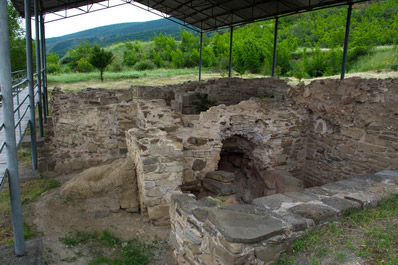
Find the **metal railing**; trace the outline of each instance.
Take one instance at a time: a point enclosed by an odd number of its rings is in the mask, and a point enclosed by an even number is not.
[[[12,73],[12,92],[14,104],[14,113],[15,129],[16,145],[17,147],[21,143],[26,132],[30,124],[30,118],[27,114],[31,107],[29,103],[28,82],[26,75],[26,70],[20,70]],[[1,123],[0,126],[0,137],[1,141],[0,148],[0,191],[2,187],[4,182],[7,178],[7,172],[5,162],[5,155],[3,151],[6,145],[4,134],[5,125],[0,114]],[[37,78],[37,74],[34,74],[34,97],[35,107],[38,103],[39,99],[39,92]],[[2,98],[0,93],[0,108],[1,106],[1,100]]]

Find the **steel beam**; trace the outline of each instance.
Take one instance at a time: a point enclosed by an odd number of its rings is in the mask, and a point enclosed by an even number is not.
[[[32,160],[32,167],[35,171],[37,168],[37,152],[36,133],[35,110],[34,87],[33,72],[32,43],[31,20],[30,4],[30,0],[24,0],[25,16],[26,43],[26,49],[27,71],[27,75],[29,95],[30,115],[30,130],[31,138]]]
[[[233,44],[233,26],[231,26],[230,29],[230,48],[229,65],[229,69],[228,76],[231,77],[232,77],[232,68],[233,64],[232,62],[233,56],[232,52]]]
[[[34,6],[35,26],[35,30],[36,36],[35,40],[36,56],[36,65],[37,81],[38,97],[39,95],[38,102],[38,107],[39,129],[39,133],[40,137],[44,137],[43,128],[43,118],[42,97],[42,88],[41,67],[41,57],[40,48],[41,44],[40,37],[40,28],[38,4],[38,0],[33,0],[34,2]]]
[[[45,26],[43,14],[40,14],[40,31],[41,37],[40,35],[41,45],[42,65],[42,86],[43,90],[42,91],[43,97],[42,97],[44,112],[44,123],[47,123],[48,109],[48,101],[47,80],[47,72],[46,51],[45,30]]]
[[[2,62],[0,64],[0,86],[2,97],[2,103],[5,137],[6,146],[7,172],[9,183],[9,187],[12,215],[12,221],[14,237],[14,243],[15,253],[17,256],[21,256],[25,254],[25,247],[21,204],[17,156],[15,129],[14,112],[12,89],[11,65],[9,36],[7,6],[7,0],[0,0],[0,58],[2,58]]]
[[[346,27],[344,43],[343,58],[341,74],[341,79],[342,81],[345,77],[346,66],[347,56],[348,47],[350,28],[351,23],[352,5],[354,4],[350,3],[348,8],[347,13]]]
[[[278,16],[275,20],[274,37],[273,57],[272,70],[272,77],[276,76],[275,75],[276,62],[277,52],[277,47],[278,31],[279,19]]]
[[[202,69],[202,56],[203,40],[203,32],[201,32],[200,35],[200,51],[199,66],[199,81],[201,81]]]

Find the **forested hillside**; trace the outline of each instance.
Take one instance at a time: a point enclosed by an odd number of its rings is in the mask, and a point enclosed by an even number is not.
[[[277,57],[277,76],[294,76],[298,78],[311,77],[338,74],[341,67],[342,53],[345,31],[347,6],[294,15],[280,19],[279,27]],[[353,9],[348,58],[348,71],[389,70],[398,70],[398,0],[375,0],[354,5]],[[174,34],[155,34],[147,41],[124,41],[125,36],[120,31],[112,37],[102,39],[98,44],[113,53],[113,61],[106,71],[141,70],[157,68],[184,68],[197,67],[199,60],[199,35],[179,28],[178,37]],[[233,59],[234,71],[240,75],[248,72],[269,75],[271,71],[274,31],[274,21],[264,21],[236,28],[234,32]],[[85,32],[74,34],[75,40],[81,43],[77,47],[68,50],[64,56],[54,53],[49,54],[48,61],[48,69],[51,73],[70,72],[89,72],[94,70],[87,57],[91,53],[93,40],[84,38]],[[203,49],[203,67],[222,73],[227,71],[229,56],[229,31],[220,31],[204,36]],[[94,39],[113,31],[112,25],[92,30]],[[118,42],[111,45],[107,45],[111,40]],[[146,31],[145,36],[149,38]]]
[[[96,43],[102,46],[107,46],[120,42],[137,40],[148,41],[152,39],[155,33],[161,33],[178,38],[180,31],[180,26],[177,24],[165,19],[160,19],[158,20],[143,22],[122,23],[99,27],[59,37],[51,38],[47,39],[47,48],[49,52],[55,52],[61,57],[65,55],[68,50],[77,46],[83,41],[87,40],[92,44]]]

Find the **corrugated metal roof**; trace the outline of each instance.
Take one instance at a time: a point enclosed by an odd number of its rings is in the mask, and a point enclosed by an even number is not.
[[[138,3],[154,9],[171,16],[204,31],[214,30],[229,26],[249,23],[307,11],[359,2],[363,2],[365,0],[347,0],[343,1],[331,0],[231,0],[212,0],[208,1],[196,0],[138,0],[134,1],[124,0],[120,1],[127,2]],[[86,1],[76,0],[40,0],[42,13],[54,12],[84,6],[90,4],[101,2],[96,0]],[[21,15],[24,15],[23,7],[24,5],[24,0],[12,0],[13,4]]]

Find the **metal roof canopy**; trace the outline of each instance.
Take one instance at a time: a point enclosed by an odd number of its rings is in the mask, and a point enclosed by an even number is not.
[[[284,16],[326,8],[352,4],[367,1],[365,0],[346,0],[342,1],[332,0],[231,0],[208,0],[206,1],[200,0],[121,0],[121,4],[131,4],[142,8],[147,6],[147,11],[158,11],[166,15],[165,17],[169,16],[183,22],[183,25],[188,25],[201,32],[212,31],[228,27],[241,25],[259,21],[271,19]],[[98,4],[105,1],[101,0],[91,0],[87,1],[77,0],[40,0],[40,8],[42,14],[51,13]],[[15,7],[22,16],[24,16],[24,0],[12,0]],[[91,11],[88,9],[83,12],[87,13]]]

